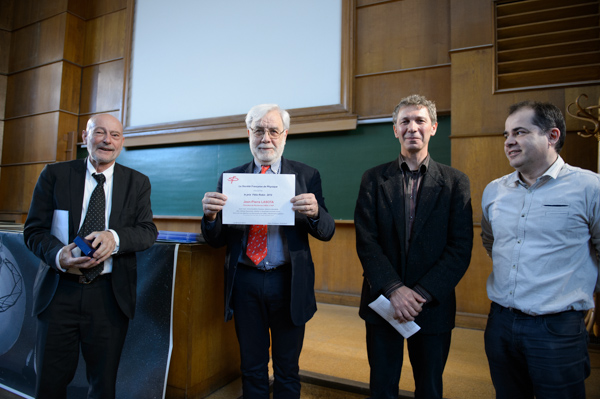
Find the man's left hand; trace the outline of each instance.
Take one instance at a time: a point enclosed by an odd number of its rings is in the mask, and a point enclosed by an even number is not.
[[[91,233],[84,238],[92,242],[92,247],[97,248],[92,257],[96,259],[100,262],[102,262],[109,258],[113,252],[116,247],[116,242],[113,234],[109,231],[97,231]]]
[[[306,194],[301,194],[294,197],[290,201],[293,205],[291,210],[297,211],[313,219],[317,219],[319,212],[319,205],[313,193],[304,193]]]

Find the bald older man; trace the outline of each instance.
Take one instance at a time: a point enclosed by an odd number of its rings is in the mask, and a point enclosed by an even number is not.
[[[41,173],[35,188],[24,230],[24,237],[27,247],[42,260],[35,282],[33,312],[37,317],[36,369],[37,377],[36,398],[66,398],[66,390],[76,371],[80,348],[85,360],[89,385],[88,398],[115,398],[116,375],[129,322],[134,315],[136,296],[136,252],[151,247],[157,236],[157,230],[153,222],[150,199],[151,186],[148,178],[143,174],[115,163],[124,143],[122,123],[109,114],[100,114],[90,118],[82,135],[89,154],[87,158],[47,165]],[[95,252],[82,253],[74,242],[77,236],[86,239]],[[60,217],[67,221],[66,230],[60,235]]]

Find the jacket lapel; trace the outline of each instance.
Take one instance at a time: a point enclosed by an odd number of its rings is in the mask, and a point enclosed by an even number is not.
[[[413,238],[420,233],[425,223],[430,216],[437,202],[437,199],[440,194],[442,187],[440,180],[441,178],[437,164],[432,160],[430,160],[428,171],[424,176],[420,190],[415,219],[413,226],[412,233]]]
[[[115,163],[113,178],[112,196],[111,213],[109,216],[109,228],[119,227],[118,222],[120,218],[121,212],[124,209],[125,205],[126,192],[124,171],[119,164]]]
[[[253,159],[250,163],[246,164],[244,168],[243,173],[253,173],[254,167],[254,161]]]
[[[69,236],[70,243],[74,239],[78,232],[81,221],[81,217],[85,184],[85,180],[87,161],[87,157],[86,159],[75,162],[72,165],[70,177],[70,213],[70,226]]]
[[[404,200],[403,192],[404,192],[402,171],[400,169],[398,160],[392,162],[383,175],[383,180],[381,184],[382,190],[388,203],[388,209],[392,210],[392,215],[398,236],[401,237],[400,244],[402,253],[405,253],[405,223]]]
[[[292,174],[296,175],[295,182],[295,195],[297,195],[303,191],[301,187],[300,188],[300,183],[298,178],[297,173],[294,169],[292,169],[289,163],[286,159],[282,157],[281,160],[281,167],[280,165],[281,170],[280,173],[283,174]]]

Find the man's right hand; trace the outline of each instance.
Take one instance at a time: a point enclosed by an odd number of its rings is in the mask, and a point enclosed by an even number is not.
[[[71,251],[77,247],[75,243],[71,243],[61,249],[59,257],[59,261],[60,267],[64,269],[75,268],[81,269],[82,268],[89,268],[97,265],[100,263],[97,259],[88,257],[89,256],[73,257],[73,256]]]
[[[221,193],[215,192],[206,192],[202,201],[204,217],[207,221],[213,221],[216,219],[216,215],[222,210],[227,200],[227,196]]]
[[[390,301],[395,310],[394,318],[401,323],[409,321],[414,321],[416,316],[421,312],[423,304],[427,301],[415,291],[405,286],[403,286],[393,291],[390,297]]]

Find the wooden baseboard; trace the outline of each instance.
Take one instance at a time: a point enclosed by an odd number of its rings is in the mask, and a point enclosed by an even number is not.
[[[457,327],[474,329],[485,330],[487,322],[487,315],[467,313],[461,312],[457,312],[456,317],[456,325]]]
[[[315,291],[315,294],[317,302],[330,304],[359,307],[360,303],[360,295],[351,294],[339,293],[320,291]]]

